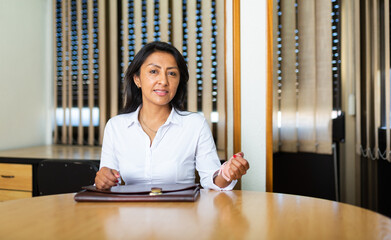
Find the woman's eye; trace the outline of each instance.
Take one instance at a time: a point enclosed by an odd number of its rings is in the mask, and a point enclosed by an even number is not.
[[[157,71],[155,70],[150,70],[150,73],[153,74],[157,73]]]
[[[169,72],[169,75],[172,76],[176,76],[178,74],[175,72]]]

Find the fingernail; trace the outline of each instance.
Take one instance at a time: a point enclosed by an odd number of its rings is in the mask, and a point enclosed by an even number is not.
[[[116,180],[116,184],[117,183],[120,181]]]
[[[235,154],[232,156],[235,158],[238,156]]]

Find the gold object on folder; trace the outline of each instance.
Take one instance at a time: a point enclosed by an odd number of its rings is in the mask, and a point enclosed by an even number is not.
[[[151,188],[151,193],[150,191],[149,195],[161,195],[162,193],[162,188],[156,188],[158,187],[154,188]]]

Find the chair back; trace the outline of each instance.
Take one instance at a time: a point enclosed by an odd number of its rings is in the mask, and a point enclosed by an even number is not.
[[[37,170],[37,186],[39,195],[47,195],[56,194],[77,192],[81,190],[81,187],[94,184],[95,177],[96,173],[99,169],[99,165],[98,161],[80,160],[44,160],[39,163]]]

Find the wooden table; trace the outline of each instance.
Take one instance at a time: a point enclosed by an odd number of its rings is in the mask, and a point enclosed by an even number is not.
[[[101,147],[87,146],[58,145],[57,145],[47,145],[43,146],[40,146],[25,148],[6,150],[0,151],[0,159],[30,159],[44,159],[81,160],[99,160],[101,152]]]
[[[243,191],[222,192],[201,190],[201,197],[194,203],[183,202],[177,203],[78,203],[73,200],[74,194],[55,195],[8,201],[0,204],[0,239],[6,239],[378,239],[391,238],[391,219],[371,211],[350,205],[326,200],[292,195],[259,192]]]

